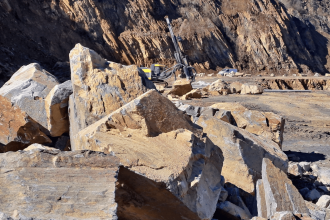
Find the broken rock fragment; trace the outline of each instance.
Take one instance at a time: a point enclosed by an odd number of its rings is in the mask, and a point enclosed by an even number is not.
[[[64,133],[68,133],[70,125],[69,124],[68,107],[69,97],[72,93],[72,86],[71,81],[66,81],[66,82],[56,86],[52,89],[48,95],[45,100],[45,107],[47,116],[48,128],[51,136],[56,137],[60,136]]]
[[[26,112],[32,119],[38,123],[45,129],[48,127],[46,110],[45,107],[45,99],[53,87],[59,84],[55,76],[54,76],[45,70],[37,63],[33,63],[26,66],[21,67],[0,89],[0,95],[4,97],[9,101],[15,106],[19,107],[21,110]]]
[[[105,60],[94,51],[78,44],[71,50],[70,55],[71,77],[73,89],[73,93],[70,99],[70,128],[71,136],[75,135],[81,130],[85,128],[126,104],[144,93],[149,89],[155,89],[154,84],[148,80],[145,74],[139,72],[138,67],[134,65],[127,66]]]
[[[283,117],[274,113],[270,112],[262,112],[254,110],[250,110],[238,103],[218,103],[211,106],[211,108],[217,109],[221,109],[230,111],[234,119],[235,124],[240,128],[242,128],[252,133],[272,140],[276,143],[281,147],[282,147],[284,129],[285,121]]]
[[[241,93],[242,95],[251,94],[262,94],[263,92],[263,87],[258,85],[250,84],[243,84],[241,88]]]
[[[222,173],[226,181],[251,194],[254,194],[256,181],[261,178],[262,166],[262,162],[264,158],[268,158],[275,163],[277,167],[282,170],[287,171],[288,161],[287,157],[279,148],[276,143],[266,139],[258,137],[244,130],[231,125],[214,117],[201,116],[197,122],[197,124],[203,127],[203,132],[207,134],[212,143],[219,147],[222,151],[224,156],[224,163]]]
[[[281,212],[286,211],[293,212],[294,214],[298,213],[305,214],[309,214],[309,210],[306,206],[305,202],[299,192],[288,178],[285,172],[284,172],[275,166],[272,161],[267,158],[264,158],[262,164],[262,175],[263,183],[265,194],[265,198],[267,209],[267,215],[269,219],[277,213],[275,212]]]
[[[171,91],[167,94],[172,95],[182,96],[193,90],[192,86],[190,81],[186,79],[179,79],[174,82]]]
[[[184,113],[176,108],[174,104],[155,90],[151,90],[81,131],[76,136],[71,137],[73,144],[73,150],[84,150],[91,149],[115,155],[120,159],[120,163],[124,166],[119,173],[120,196],[118,196],[118,211],[123,219],[154,219],[153,215],[160,219],[212,219],[221,190],[221,171],[223,160],[222,152],[206,137],[201,137],[201,131],[196,129]],[[139,210],[135,208],[134,198],[137,198]]]
[[[40,125],[33,120],[27,113],[23,111],[17,106],[12,106],[12,103],[2,96],[0,96],[0,143],[5,146],[0,147],[0,152],[15,151],[24,149],[27,146],[34,143],[38,143],[42,144],[47,143],[51,143],[51,141],[40,129]]]

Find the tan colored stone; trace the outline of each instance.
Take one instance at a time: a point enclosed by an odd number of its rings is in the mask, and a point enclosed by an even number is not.
[[[243,84],[241,88],[241,93],[242,95],[251,94],[262,94],[263,92],[263,88],[261,86],[257,85],[247,84]]]
[[[305,201],[305,203],[308,209],[309,209],[310,215],[313,219],[322,219],[326,220],[330,219],[330,209],[326,208],[319,207],[319,206],[311,202],[307,201]],[[308,220],[310,219],[305,219]]]
[[[0,143],[6,146],[0,147],[0,152],[14,151],[23,149],[27,146],[34,143],[51,143],[51,141],[44,133],[40,131],[40,125],[33,120],[27,113],[23,111],[17,106],[12,106],[12,103],[5,98],[0,96]]]
[[[265,194],[264,187],[262,179],[260,179],[257,181],[256,188],[256,196],[257,202],[258,216],[262,218],[266,218],[267,220],[267,207],[265,199]]]
[[[292,212],[288,211],[285,211],[281,212],[277,212],[274,214],[275,215],[271,217],[271,220],[296,220],[296,219]]]
[[[155,89],[155,85],[147,79],[145,74],[139,72],[137,65],[126,66],[116,63],[107,61],[100,56],[94,51],[78,44],[71,50],[70,54],[71,78],[73,86],[73,93],[70,102],[70,132],[72,137],[81,130],[85,128],[126,104],[132,100],[146,92],[150,88]]]
[[[54,151],[58,150],[58,149],[46,146],[39,144],[33,144],[24,149],[24,151],[39,150],[45,150],[49,151],[56,150]]]
[[[182,96],[193,90],[192,86],[190,81],[186,79],[179,79],[181,80],[176,80],[173,84],[171,91],[168,93],[172,95]]]
[[[241,93],[242,85],[243,84],[237,81],[232,83],[229,85],[230,92],[233,94],[237,93]]]
[[[197,122],[197,124],[203,127],[203,131],[207,134],[212,143],[219,147],[222,151],[224,156],[224,166],[223,164],[222,174],[227,182],[231,183],[245,191],[251,194],[255,194],[255,185],[257,180],[261,178],[262,158],[269,158],[281,169],[287,171],[288,161],[287,156],[279,149],[278,145],[271,141],[254,135],[244,130],[231,125],[214,117],[209,117],[201,116]]]
[[[161,84],[156,84],[155,86],[157,90],[161,93],[164,93],[165,91],[165,86]]]
[[[167,99],[154,90],[151,90],[104,118],[81,131],[73,138],[75,142],[72,150],[95,150],[116,155],[123,166],[127,168],[127,172],[143,175],[147,182],[155,182],[168,187],[163,189],[162,195],[168,195],[169,191],[174,197],[165,202],[173,205],[171,212],[167,216],[174,215],[175,211],[179,214],[183,211],[177,211],[187,206],[193,214],[188,216],[184,215],[171,218],[204,219],[212,219],[221,190],[221,170],[223,158],[220,150],[210,142],[198,138],[201,131],[195,129],[190,120]],[[146,212],[153,216],[157,216],[160,208],[164,211],[164,204],[147,203],[139,207],[140,212],[132,206],[124,206],[117,208],[128,220],[130,215],[146,220]],[[135,185],[133,180],[129,186],[136,189],[140,197],[149,197],[140,193],[150,194],[144,185]],[[175,204],[183,204],[183,206],[175,207]],[[141,184],[143,180],[137,180]],[[162,219],[172,219],[168,217]]]
[[[296,176],[302,176],[303,172],[303,170],[301,166],[297,163],[289,163],[288,172],[290,174]]]
[[[0,154],[0,188],[1,206],[0,211],[5,213],[8,217],[14,215],[19,217],[24,215],[26,219],[117,219],[117,205],[115,201],[116,191],[116,185],[119,167],[119,161],[116,157],[100,153],[87,151],[65,152],[61,152],[58,150],[36,149],[31,151],[11,152]]]
[[[57,85],[52,89],[48,95],[45,100],[45,108],[47,116],[48,125],[48,129],[50,133],[50,135],[54,137],[58,137],[65,133],[69,133],[69,129],[70,125],[68,113],[68,107],[69,97],[72,93],[72,85],[70,80],[62,84]]]
[[[40,124],[43,128],[47,129],[47,116],[45,108],[45,99],[53,87],[59,84],[56,78],[48,72],[40,67],[40,64],[33,63],[26,66],[21,67],[11,78],[10,80],[3,85],[0,89],[0,95],[1,95],[11,102],[11,103],[27,113],[33,120]]]
[[[187,100],[195,98],[201,98],[202,96],[202,94],[201,89],[195,89],[182,96],[183,101],[184,100]]]
[[[281,170],[274,165],[272,161],[267,158],[264,158],[262,164],[262,176],[265,194],[265,198],[267,207],[267,213],[268,219],[275,215],[276,212],[280,212],[287,211],[295,213],[305,213],[309,214],[309,211],[302,196],[301,196],[299,192],[288,178],[286,173]]]
[[[214,82],[209,86],[208,91],[209,91],[211,95],[216,95],[215,91],[216,92],[217,92],[222,95],[225,95],[230,94],[230,89],[228,87],[227,83],[226,83],[222,80],[220,79]]]
[[[229,110],[239,128],[242,128],[254,134],[268,138],[272,140],[276,143],[281,147],[282,147],[284,129],[285,121],[283,117],[279,115],[275,114],[271,112],[262,112],[255,110],[250,110],[238,103],[218,103],[211,106],[212,108],[217,109]]]

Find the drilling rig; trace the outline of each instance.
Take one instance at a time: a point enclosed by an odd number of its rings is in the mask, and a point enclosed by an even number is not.
[[[152,68],[140,67],[140,69],[148,78],[148,79],[155,83],[165,83],[165,88],[169,84],[165,81],[174,75],[175,79],[177,78],[175,74],[178,70],[180,78],[186,78],[192,82],[195,80],[196,72],[193,66],[189,66],[189,62],[188,57],[184,52],[182,44],[182,40],[180,36],[175,36],[171,24],[169,17],[165,17],[171,37],[175,49],[174,56],[176,61],[175,65],[169,68],[164,65],[160,64],[152,64],[151,67]]]

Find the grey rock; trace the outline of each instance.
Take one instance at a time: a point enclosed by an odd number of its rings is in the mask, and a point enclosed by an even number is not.
[[[311,171],[309,170],[311,169],[310,164],[312,163],[308,162],[300,162],[299,164],[303,169],[305,172]]]
[[[220,110],[216,112],[214,116],[215,117],[221,120],[231,124],[235,124],[233,123],[234,121],[233,116],[232,116],[230,111],[225,110],[221,109],[218,109]]]
[[[293,214],[292,212],[288,211],[284,211],[282,212],[276,212],[272,218],[269,220],[294,220],[296,219]]]
[[[311,202],[305,201],[306,205],[309,210],[311,217],[316,220],[326,220],[330,219],[330,210],[325,208],[322,208]]]
[[[321,195],[316,189],[312,189],[314,190],[311,190],[306,194],[304,198],[308,201],[313,201],[318,199],[322,196]]]
[[[21,67],[11,78],[11,79],[2,86],[0,90],[0,94],[12,102],[12,104],[17,106],[24,111],[33,119],[46,129],[47,127],[47,116],[45,108],[45,99],[53,87],[59,84],[59,83],[55,76],[54,76],[45,70],[37,63],[33,63],[26,66]]]
[[[220,203],[217,206],[217,208],[222,210],[240,219],[245,220],[249,220],[253,217],[251,215],[241,208],[232,203],[228,201],[224,201],[226,202]]]
[[[256,188],[256,195],[257,205],[258,213],[258,217],[267,218],[267,207],[265,199],[265,194],[264,187],[262,179],[260,179],[257,181]]]
[[[187,115],[198,117],[200,114],[200,107],[196,106],[194,106],[190,105],[185,111]]]
[[[328,195],[323,195],[317,200],[319,201],[315,204],[322,208],[328,208],[328,207],[330,203],[330,196]]]
[[[270,218],[277,212],[288,211],[295,213],[308,213],[308,210],[306,206],[303,198],[284,172],[274,166],[272,162],[268,159],[264,157],[262,165],[262,175],[264,187],[266,204],[267,206],[267,217]]]
[[[228,196],[227,200],[241,208],[249,215],[252,216],[249,210],[242,199],[240,195],[240,190],[236,187],[229,187],[225,189],[228,191]]]
[[[219,201],[220,203],[226,201],[228,197],[228,191],[223,187],[221,187],[221,192],[219,197]]]
[[[289,163],[288,172],[290,174],[296,176],[302,176],[303,172],[303,168],[297,163],[291,163],[293,162]]]
[[[200,115],[203,116],[209,117],[213,117],[218,110],[210,107],[202,107],[200,111]]]
[[[306,187],[304,188],[299,190],[300,194],[305,198],[305,197],[310,190]]]

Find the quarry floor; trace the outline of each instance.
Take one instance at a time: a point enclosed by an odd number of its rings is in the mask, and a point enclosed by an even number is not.
[[[246,95],[232,94],[224,96],[211,96],[207,98],[184,101],[182,102],[189,104],[206,107],[221,102],[238,102],[249,109],[254,110],[267,111],[282,115],[286,121],[285,126],[283,151],[288,154],[294,154],[301,159],[297,160],[317,163],[321,167],[330,167],[330,91],[313,91],[309,93],[289,92],[282,92],[278,93],[266,92],[260,95]],[[233,78],[225,77],[223,81],[238,81],[245,82],[258,80],[258,78]],[[219,78],[206,78],[197,78],[196,82],[201,81],[211,83]]]

